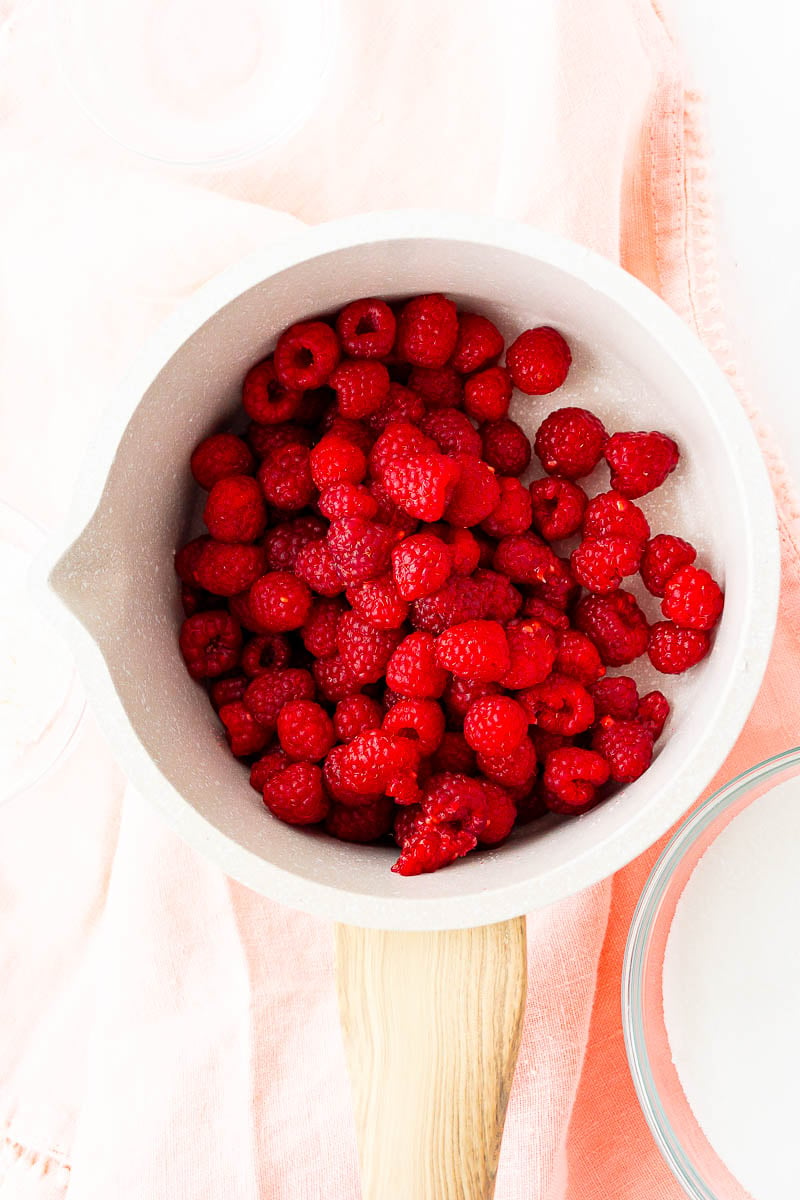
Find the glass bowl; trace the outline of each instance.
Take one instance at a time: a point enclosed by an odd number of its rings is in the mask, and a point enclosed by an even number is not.
[[[637,1094],[650,1129],[669,1166],[691,1200],[752,1200],[751,1194],[732,1175],[706,1137],[689,1104],[673,1060],[664,1013],[664,962],[675,911],[687,884],[703,855],[736,816],[770,790],[800,774],[800,748],[795,748],[768,759],[733,779],[701,805],[679,828],[656,863],[638,903],[629,932],[622,974],[622,1023],[630,1068]]]

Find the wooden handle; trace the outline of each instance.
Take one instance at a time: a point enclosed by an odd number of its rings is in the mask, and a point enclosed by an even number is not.
[[[369,930],[341,925],[336,928],[337,981],[341,1019],[353,1091],[364,1200],[491,1200],[507,1104],[518,1053],[526,990],[525,918],[474,929],[420,933]]]

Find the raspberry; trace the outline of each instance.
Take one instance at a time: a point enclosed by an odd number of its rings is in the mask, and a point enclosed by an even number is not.
[[[408,458],[423,454],[438,454],[438,448],[435,442],[414,425],[404,420],[388,425],[375,442],[370,453],[368,462],[370,474],[373,480],[382,480],[385,470],[396,459]]]
[[[587,503],[587,497],[581,488],[570,480],[555,478],[545,478],[532,481],[529,487],[532,504],[532,526],[549,542],[569,537],[580,529]]]
[[[441,452],[447,455],[467,454],[479,458],[482,452],[482,444],[480,435],[463,412],[457,409],[435,409],[426,414],[420,422],[421,430],[436,442]]]
[[[310,452],[309,461],[311,476],[316,487],[321,491],[333,485],[342,483],[359,484],[366,474],[366,459],[359,446],[334,434],[327,434]]]
[[[416,769],[419,759],[419,750],[410,740],[374,730],[370,730],[357,736],[349,742],[332,750],[326,760],[326,780],[329,774],[338,776],[338,785],[334,793],[335,799],[369,797],[389,791],[397,776]],[[333,760],[332,767],[327,766]]]
[[[577,599],[580,592],[580,587],[573,574],[568,560],[554,555],[553,560],[543,579],[529,585],[532,594],[545,602],[563,610],[569,609]]]
[[[382,363],[376,361],[342,362],[331,375],[330,384],[335,389],[339,411],[345,418],[356,419],[365,418],[378,411],[389,393],[390,379],[388,371]]]
[[[315,761],[324,757],[334,744],[335,740],[334,729],[331,719],[319,704],[308,700],[294,700],[286,703],[280,711],[277,721],[277,734],[281,746],[290,759],[308,761]]]
[[[519,703],[510,697],[498,695],[477,699],[471,706],[464,719],[464,736],[468,743],[476,752],[489,754],[506,755],[512,754],[518,747],[527,733],[528,721],[526,713]]]
[[[309,505],[314,496],[315,492],[310,466],[310,453],[307,447],[296,444],[290,444],[272,452],[263,460],[258,472],[258,479],[266,499],[277,509],[287,512],[299,511]]]
[[[532,504],[530,494],[517,478],[501,476],[496,479],[500,489],[500,500],[492,512],[481,524],[481,528],[493,537],[498,538],[527,531],[531,525],[532,513]]]
[[[185,617],[204,611],[218,607],[218,600],[209,593],[187,584],[182,584],[180,591],[181,606]]]
[[[475,753],[467,743],[462,732],[445,732],[438,747],[432,756],[430,762],[431,769],[435,772],[451,772],[473,776],[477,768]]]
[[[400,699],[385,715],[381,727],[383,732],[416,740],[421,754],[426,757],[434,753],[440,744],[445,730],[445,717],[440,705],[432,700],[410,699]]]
[[[494,569],[516,583],[531,584],[546,582],[557,570],[558,559],[551,549],[535,534],[528,532],[505,536],[499,543],[495,552],[493,562]]]
[[[346,597],[355,612],[363,619],[379,629],[398,629],[408,617],[409,604],[400,596],[392,577],[384,576],[347,589]]]
[[[660,737],[670,712],[670,706],[665,696],[659,691],[655,690],[646,694],[639,703],[637,712],[635,713],[636,719],[650,731],[654,741]]]
[[[506,476],[520,476],[527,468],[531,459],[531,448],[529,439],[520,426],[508,418],[503,418],[499,420],[487,422],[482,426],[481,432],[484,460],[492,469]]]
[[[288,665],[291,653],[288,641],[282,636],[276,635],[261,635],[250,639],[245,646],[241,656],[241,665],[245,673],[249,678],[253,678],[267,669],[284,667]]]
[[[267,515],[259,483],[250,475],[231,475],[217,481],[210,490],[203,513],[203,518],[211,536],[220,542],[237,543],[253,541],[262,534],[266,526]]]
[[[479,567],[480,560],[480,546],[474,535],[468,530],[445,526],[443,538],[451,548],[453,564],[453,572],[460,576],[468,576]]]
[[[251,612],[262,628],[271,633],[280,633],[300,628],[306,622],[311,606],[311,593],[306,583],[289,572],[269,572],[255,581],[250,590],[249,601]]]
[[[378,797],[368,803],[355,808],[334,803],[325,822],[326,831],[343,841],[365,844],[373,843],[392,831],[395,808],[389,797]]]
[[[443,701],[448,716],[460,727],[467,712],[474,702],[481,697],[499,694],[500,689],[496,683],[470,680],[453,675],[448,681],[443,696]]]
[[[484,617],[505,624],[513,619],[520,610],[522,603],[521,595],[505,576],[491,570],[479,569],[474,573],[473,581],[479,585],[482,594],[485,598]]]
[[[586,507],[582,525],[583,534],[587,537],[605,537],[616,536],[625,537],[644,543],[650,536],[650,529],[646,517],[640,508],[630,500],[614,491],[598,494],[591,500]]]
[[[198,584],[206,590],[216,595],[231,597],[246,590],[262,573],[264,565],[264,553],[261,547],[253,545],[231,545],[210,541],[202,549],[195,567],[195,576]]]
[[[665,617],[684,628],[709,631],[719,622],[725,600],[722,591],[709,572],[690,565],[681,568],[672,575],[667,582],[661,607]]]
[[[346,584],[339,571],[329,548],[327,540],[314,540],[307,544],[298,552],[295,562],[295,571],[299,579],[305,582],[311,590],[324,597],[334,597],[344,592]]]
[[[229,610],[242,627],[252,633],[263,636],[267,632],[256,619],[250,607],[249,590],[230,596],[228,604]]]
[[[593,724],[595,717],[594,706],[591,696],[584,686],[569,676],[553,673],[547,680],[521,693],[519,699],[531,722],[547,731],[572,736],[582,732]]]
[[[616,433],[609,439],[605,448],[605,457],[611,469],[611,487],[629,499],[635,499],[648,493],[660,486],[677,465],[680,455],[677,444],[670,438],[660,432]]]
[[[547,757],[553,750],[571,747],[574,743],[574,739],[565,735],[544,730],[540,727],[531,726],[529,730],[529,736],[535,748],[538,761],[544,763]]]
[[[398,630],[381,630],[361,618],[353,611],[342,614],[337,626],[337,647],[342,659],[361,683],[374,683],[383,677],[390,658],[403,636]]]
[[[534,449],[545,471],[549,474],[574,479],[591,474],[601,458],[607,439],[607,434],[600,420],[588,410],[576,407],[565,407],[555,411],[545,418],[536,434]]]
[[[609,764],[611,781],[618,783],[626,783],[636,781],[648,768],[652,760],[654,736],[646,726],[636,721],[618,721],[609,716],[601,718],[592,738],[592,748],[601,754]]]
[[[632,678],[625,676],[607,676],[596,681],[589,689],[594,701],[596,718],[608,716],[618,720],[632,720],[637,716],[640,704],[636,682]]]
[[[619,588],[624,577],[635,574],[638,570],[642,554],[642,543],[628,537],[609,536],[595,538],[587,537],[574,549],[570,557],[570,564],[576,579],[589,591],[599,594],[606,594]]]
[[[193,679],[211,678],[222,674],[237,666],[242,642],[240,624],[228,613],[220,609],[196,614],[183,621],[179,637],[179,646],[189,673]]]
[[[398,507],[392,499],[381,481],[373,479],[369,486],[370,493],[378,504],[377,521],[388,526],[397,534],[397,541],[403,536],[415,532],[420,522]]]
[[[374,442],[373,436],[366,424],[362,421],[350,419],[338,414],[334,409],[331,413],[331,418],[324,427],[323,432],[332,436],[339,437],[357,446],[368,458]]]
[[[447,681],[446,672],[437,664],[435,642],[431,634],[424,632],[416,632],[406,636],[392,654],[386,669],[386,680],[388,687],[403,697],[423,699],[436,699],[442,695]]]
[[[441,824],[426,818],[422,810],[416,807],[398,812],[395,823],[395,837],[401,848],[400,856],[391,869],[402,876],[411,876],[433,872],[464,856],[477,845],[477,836],[452,824]]]
[[[437,410],[456,408],[460,406],[463,400],[463,382],[453,369],[449,367],[434,368],[416,367],[410,372],[409,383],[410,389],[422,397],[427,408]]]
[[[697,552],[691,544],[676,536],[662,533],[650,539],[645,545],[640,567],[641,576],[646,587],[654,596],[663,597],[666,585],[671,576],[681,568],[692,564],[697,556]]]
[[[279,381],[284,387],[303,391],[318,388],[327,383],[339,360],[339,344],[335,333],[327,324],[317,321],[299,323],[290,327],[279,337],[274,355],[275,370]]]
[[[487,811],[487,800],[481,782],[461,774],[443,772],[432,776],[426,785],[422,802],[422,811],[427,820],[437,824],[456,823],[471,834],[479,835],[485,826]]]
[[[330,524],[326,542],[337,571],[346,584],[355,584],[379,577],[385,573],[389,565],[391,550],[395,542],[395,534],[388,526],[356,517],[338,519]]]
[[[410,621],[414,628],[435,634],[442,633],[451,626],[472,619],[481,619],[486,616],[492,598],[478,581],[471,578],[453,577],[438,591],[412,603]]]
[[[195,570],[203,550],[206,545],[210,544],[212,539],[205,535],[193,539],[178,550],[174,557],[174,566],[176,574],[182,582],[193,586],[197,584]]]
[[[273,776],[290,765],[290,760],[281,749],[275,749],[265,754],[254,763],[250,772],[250,785],[258,792],[263,795],[263,790],[268,780]]]
[[[387,396],[377,411],[367,418],[366,423],[368,427],[375,435],[379,435],[392,423],[404,423],[417,424],[425,416],[426,408],[422,397],[415,392],[397,383],[391,383]]]
[[[244,704],[260,724],[269,729],[274,729],[281,709],[289,700],[304,699],[313,699],[315,692],[314,680],[308,671],[296,668],[269,669],[256,676],[248,686],[244,698]]]
[[[648,649],[648,625],[646,617],[631,594],[621,589],[606,596],[589,595],[582,599],[575,610],[574,621],[577,628],[594,642],[604,663],[608,666],[621,666],[633,661]]]
[[[247,757],[264,749],[271,737],[271,731],[260,725],[241,700],[221,706],[219,710],[219,717],[225,729],[225,735],[232,754],[238,757]]]
[[[412,601],[437,591],[449,577],[452,569],[452,555],[450,549],[441,539],[430,533],[419,533],[406,538],[392,550],[392,570],[396,588],[403,600]]]
[[[506,364],[515,386],[528,395],[542,395],[551,393],[565,382],[571,363],[571,354],[567,341],[554,329],[545,326],[523,331],[509,348],[506,357]]]
[[[551,672],[556,658],[557,640],[554,630],[542,622],[525,618],[508,623],[506,629],[511,665],[500,681],[504,687],[515,690],[527,688],[544,681]]]
[[[464,386],[464,409],[468,416],[479,422],[497,422],[507,416],[512,395],[512,384],[508,371],[501,367],[490,367],[467,380]]]
[[[245,690],[249,683],[249,678],[241,672],[214,680],[210,687],[209,692],[212,705],[218,710],[224,705],[242,700]]]
[[[315,824],[325,820],[331,804],[324,788],[322,771],[318,766],[298,761],[273,775],[266,781],[263,792],[264,803],[274,816],[287,823],[297,825]]]
[[[262,543],[265,554],[265,564],[267,569],[273,571],[290,571],[294,570],[299,553],[305,546],[314,541],[318,541],[325,536],[326,528],[325,523],[317,517],[311,515],[296,517],[278,524],[267,532]]]
[[[247,474],[253,470],[254,464],[253,454],[243,440],[230,433],[220,433],[209,436],[197,446],[191,456],[190,463],[191,473],[200,487],[209,490],[220,480],[232,475]]]
[[[338,740],[342,742],[350,741],[359,734],[371,729],[380,729],[384,714],[382,706],[377,700],[362,694],[355,694],[340,701],[336,706],[333,719],[334,729]]]
[[[403,307],[398,318],[395,351],[400,359],[416,366],[437,368],[443,367],[455,349],[458,336],[458,318],[455,304],[440,294],[412,297]]]
[[[246,432],[247,439],[255,454],[261,459],[266,458],[273,450],[277,450],[291,444],[303,445],[310,447],[312,443],[311,431],[297,424],[288,423],[275,426],[267,425],[251,422],[248,426]]]
[[[361,691],[362,684],[349,664],[338,653],[328,658],[315,660],[311,667],[313,678],[323,699],[334,704]]]
[[[392,500],[401,508],[415,518],[429,522],[437,521],[442,518],[459,476],[459,468],[453,460],[439,453],[397,458],[388,464],[383,474],[383,482]]]
[[[482,774],[492,781],[506,787],[516,787],[529,786],[536,776],[537,764],[537,752],[531,737],[526,734],[512,753],[507,755],[479,753],[477,759],[477,764]]]
[[[369,520],[377,516],[379,508],[378,502],[365,487],[347,483],[337,483],[327,487],[321,492],[318,503],[319,511],[330,521],[343,517],[357,516]]]
[[[523,607],[523,616],[544,622],[557,631],[569,628],[569,618],[562,610],[550,604],[536,596],[530,596],[525,599]]]
[[[487,814],[485,827],[478,837],[479,846],[494,846],[499,844],[509,836],[515,823],[517,815],[517,808],[508,792],[498,784],[485,781],[482,785],[487,802]]]
[[[439,636],[436,643],[436,660],[439,666],[461,677],[480,682],[499,681],[511,665],[507,639],[503,627],[496,621],[476,620],[456,624]]]
[[[556,812],[574,814],[588,810],[596,800],[598,788],[607,782],[610,774],[609,767],[604,758],[594,751],[575,748],[566,748],[553,751],[547,756],[543,778],[544,786],[547,790],[547,807]]]
[[[290,420],[296,416],[301,405],[303,397],[302,391],[295,388],[287,388],[278,381],[273,359],[270,357],[252,367],[245,377],[242,388],[242,405],[248,415],[253,420],[264,425],[277,425]]]
[[[452,461],[458,466],[458,479],[450,497],[444,515],[446,520],[453,526],[467,528],[478,524],[489,516],[497,506],[500,500],[500,488],[492,468],[481,460],[467,454],[457,454]]]
[[[470,312],[463,312],[459,315],[457,339],[450,366],[461,374],[470,374],[497,361],[504,349],[504,339],[495,325],[484,316]]]
[[[696,665],[707,655],[711,644],[708,632],[702,630],[684,629],[669,621],[662,621],[654,624],[651,629],[647,651],[652,665],[664,674],[679,674]]]
[[[350,303],[341,310],[336,321],[336,329],[343,348],[349,357],[355,359],[381,359],[390,354],[394,344],[396,329],[396,319],[389,305],[380,298],[365,298]]]

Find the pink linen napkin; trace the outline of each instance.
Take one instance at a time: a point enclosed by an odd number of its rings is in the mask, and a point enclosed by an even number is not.
[[[0,493],[47,525],[57,522],[103,399],[140,339],[200,282],[250,249],[292,230],[292,215],[310,222],[370,208],[436,204],[518,217],[566,234],[618,260],[660,293],[698,332],[734,377],[718,305],[704,152],[697,130],[698,102],[685,88],[680,59],[659,11],[646,0],[549,0],[538,5],[418,0],[390,9],[371,0],[347,0],[343,59],[321,111],[288,144],[233,172],[191,176],[136,161],[104,139],[71,105],[46,58],[42,9],[17,2],[0,7],[16,17],[0,89],[1,208],[5,238],[0,265]],[[353,1124],[332,980],[331,926],[269,902],[230,881],[177,840],[126,783],[90,718],[74,753],[48,780],[0,813],[0,1200],[310,1200],[359,1196]],[[617,876],[529,919],[530,983],[525,1033],[507,1119],[497,1200],[678,1200],[680,1193],[643,1123],[627,1070],[619,1019],[619,974],[629,915],[655,856],[655,849]],[[800,739],[792,704],[800,647],[800,514],[767,436],[759,427],[781,507],[784,583],[778,631],[766,681],[746,729],[716,782]]]

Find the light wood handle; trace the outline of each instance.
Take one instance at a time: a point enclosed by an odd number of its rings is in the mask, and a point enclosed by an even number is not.
[[[337,982],[341,1019],[353,1092],[364,1200],[491,1200],[508,1098],[517,1058],[526,993],[525,918],[474,929],[419,933],[368,930],[342,925],[336,927]]]

